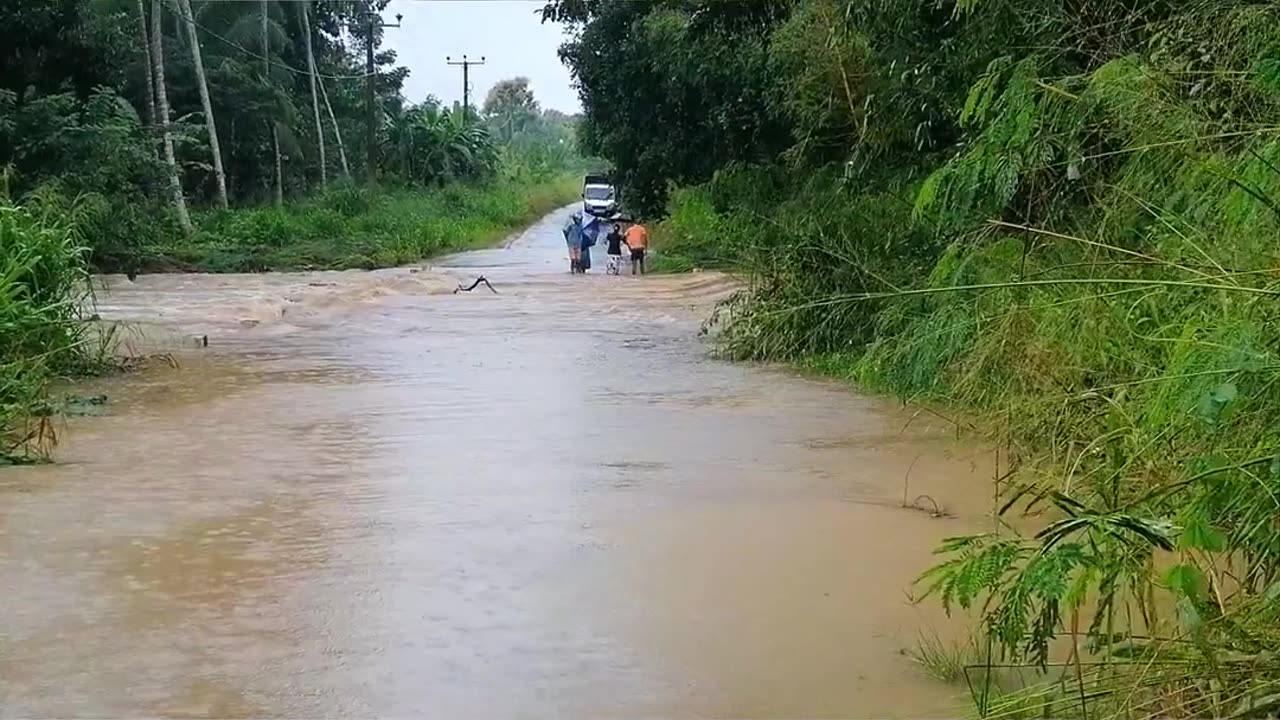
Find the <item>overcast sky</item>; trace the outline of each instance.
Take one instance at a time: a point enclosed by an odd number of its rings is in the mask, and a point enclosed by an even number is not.
[[[543,23],[535,11],[543,7],[541,0],[392,0],[382,15],[391,23],[397,13],[404,15],[402,28],[386,30],[384,46],[396,50],[397,62],[411,70],[403,90],[408,100],[418,102],[433,94],[447,104],[461,100],[462,88],[461,68],[447,65],[445,58],[452,55],[456,61],[465,53],[471,60],[485,56],[486,64],[471,68],[472,104],[481,105],[489,88],[499,80],[521,75],[529,78],[534,95],[543,107],[574,113],[581,109],[568,71],[559,61],[557,49],[564,37],[563,26]]]

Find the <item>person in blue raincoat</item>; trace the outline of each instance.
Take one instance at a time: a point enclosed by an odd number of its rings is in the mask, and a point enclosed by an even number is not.
[[[562,230],[566,243],[569,255],[571,273],[578,273],[581,268],[580,263],[584,238],[582,223],[583,218],[581,212],[574,212]]]

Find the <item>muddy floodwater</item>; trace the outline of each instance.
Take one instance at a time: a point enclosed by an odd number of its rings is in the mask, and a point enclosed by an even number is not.
[[[940,538],[982,528],[989,503],[990,459],[940,423],[836,384],[710,359],[698,325],[732,283],[711,272],[674,277],[606,277],[599,247],[592,275],[572,278],[565,268],[561,210],[500,249],[463,254],[435,265],[374,272],[105,278],[97,296],[103,318],[132,321],[131,347],[172,346],[179,363],[72,389],[109,396],[94,414],[62,421],[55,465],[0,470],[0,715],[35,717],[838,718],[955,716],[965,689],[931,680],[906,654],[920,631],[946,627],[933,605],[913,606],[907,594]],[[953,516],[941,518],[901,507],[905,480],[910,498],[926,493]],[[484,273],[498,292],[450,293]]]

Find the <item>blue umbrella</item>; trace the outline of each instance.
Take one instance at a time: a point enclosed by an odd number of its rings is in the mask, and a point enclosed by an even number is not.
[[[600,238],[608,232],[607,221],[595,216],[585,217],[582,226],[583,235],[589,246],[594,246]]]

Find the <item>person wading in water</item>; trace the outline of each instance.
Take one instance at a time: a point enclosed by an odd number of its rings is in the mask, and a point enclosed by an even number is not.
[[[638,269],[640,274],[645,274],[645,260],[648,241],[647,229],[640,223],[636,222],[625,231],[624,241],[630,250],[631,271],[634,276]]]
[[[622,250],[623,236],[618,223],[614,223],[606,238],[607,244],[607,258],[606,273],[610,275],[619,275],[622,261]]]
[[[568,249],[571,273],[578,273],[581,269],[581,250],[583,241],[582,216],[580,212],[574,212],[562,230]]]

